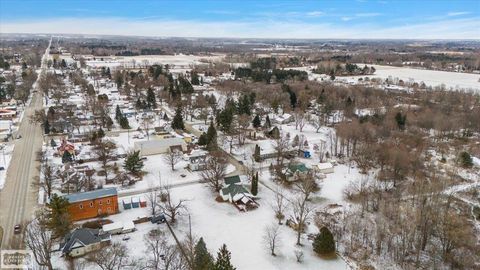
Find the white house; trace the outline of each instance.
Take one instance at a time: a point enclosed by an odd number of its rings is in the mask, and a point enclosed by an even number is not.
[[[66,235],[63,241],[60,245],[60,249],[62,253],[68,255],[72,257],[77,257],[82,256],[90,252],[95,251],[100,249],[104,246],[109,244],[111,240],[111,235],[108,233],[102,233],[97,229],[82,228],[78,228]]]

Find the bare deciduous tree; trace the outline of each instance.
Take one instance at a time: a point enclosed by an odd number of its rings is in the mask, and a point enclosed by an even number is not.
[[[101,140],[94,149],[96,156],[101,163],[103,169],[105,173],[105,179],[107,182],[108,178],[108,173],[110,169],[109,164],[109,162],[113,160],[114,158],[114,153],[116,149],[116,145],[113,141],[107,140]]]
[[[34,258],[38,265],[42,267],[45,267],[50,270],[53,269],[51,258],[51,254],[53,250],[54,238],[51,232],[47,227],[47,222],[48,222],[45,210],[39,210],[35,215],[35,219],[30,222],[27,227],[25,237],[27,247],[33,252]]]
[[[272,256],[276,256],[275,249],[281,246],[280,245],[281,237],[278,224],[271,224],[266,227],[265,230],[264,240],[266,245]]]
[[[278,224],[281,225],[282,221],[285,217],[285,209],[287,205],[286,198],[285,198],[283,189],[279,187],[275,191],[275,198],[273,202],[272,203],[272,207],[275,213],[275,216],[278,221]]]
[[[304,198],[304,196],[300,196],[292,200],[291,205],[292,213],[292,217],[295,223],[295,229],[297,232],[297,245],[301,245],[301,235],[304,231],[306,226],[306,224],[310,216],[313,211],[313,209],[310,205]]]
[[[212,152],[206,162],[206,169],[201,172],[202,180],[209,184],[217,193],[222,187],[222,182],[226,174],[227,163],[225,155],[221,152]]]
[[[145,267],[148,269],[163,270],[178,270],[187,269],[187,265],[181,255],[178,248],[174,246],[169,244],[164,232],[157,229],[154,229],[144,236],[144,240],[147,247],[147,252],[146,263]]]
[[[163,158],[165,162],[171,166],[172,171],[175,170],[175,165],[180,161],[181,161],[182,156],[180,151],[178,150],[174,150],[170,149],[164,156]]]
[[[134,260],[130,259],[128,252],[128,248],[124,244],[120,243],[114,243],[98,251],[89,254],[86,258],[86,260],[96,265],[103,270],[119,270],[124,269],[128,267],[132,267],[136,264]]]
[[[186,200],[182,199],[175,201],[172,197],[170,187],[169,185],[164,185],[161,189],[159,208],[163,211],[166,216],[170,218],[171,223],[175,223],[177,216],[181,214],[186,208],[185,204]]]

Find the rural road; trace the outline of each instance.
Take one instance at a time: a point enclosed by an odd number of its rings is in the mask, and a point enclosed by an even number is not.
[[[13,231],[15,224],[21,224],[24,231],[26,223],[32,218],[37,203],[38,189],[33,185],[35,177],[39,175],[39,164],[36,160],[36,152],[41,149],[43,139],[41,127],[39,125],[30,122],[30,116],[34,114],[35,110],[43,108],[42,98],[40,91],[32,91],[32,97],[29,105],[24,112],[24,116],[20,124],[17,134],[23,137],[20,139],[15,139],[15,146],[10,165],[8,169],[4,188],[0,192],[0,225],[3,230],[3,236],[0,247],[2,249],[19,249],[24,247],[23,234],[14,235]],[[41,68],[37,80],[32,87],[37,90],[39,79],[46,69],[46,60],[48,56],[51,43],[51,39],[49,44],[42,59]]]

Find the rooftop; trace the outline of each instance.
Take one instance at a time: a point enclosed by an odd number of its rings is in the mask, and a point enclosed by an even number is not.
[[[115,187],[111,187],[113,188],[107,188],[101,189],[85,192],[75,193],[63,196],[71,203],[89,200],[106,197],[117,195],[117,191]]]

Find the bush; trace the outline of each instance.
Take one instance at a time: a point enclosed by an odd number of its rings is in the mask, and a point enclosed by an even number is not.
[[[469,168],[473,166],[473,161],[469,153],[467,152],[462,152],[459,157],[461,166],[465,168]]]
[[[324,227],[322,227],[319,234],[317,234],[314,240],[313,245],[313,250],[319,255],[329,255],[335,252],[335,243],[334,238],[332,234],[328,228]]]

